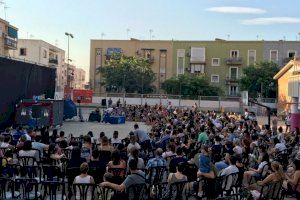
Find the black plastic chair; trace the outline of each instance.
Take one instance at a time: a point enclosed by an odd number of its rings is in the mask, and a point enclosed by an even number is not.
[[[80,200],[85,200],[94,199],[95,195],[94,196],[95,190],[95,186],[97,185],[93,184],[88,184],[74,183],[73,185],[73,189],[75,197],[75,199],[77,199],[79,194]],[[90,199],[89,197],[90,194]]]
[[[104,163],[106,164],[104,165],[107,165],[111,158],[111,152],[109,151],[99,151],[99,160]]]
[[[146,194],[147,186],[146,184],[134,184],[130,186],[129,186],[126,192],[127,194],[128,200],[142,200],[146,199],[145,194]]]
[[[10,179],[0,177],[0,198],[4,200],[5,199],[15,199],[20,197],[20,193],[19,192],[14,190],[14,182]]]
[[[15,179],[15,189],[19,191],[21,191],[21,198],[25,200],[41,199],[41,194],[38,190],[38,185],[39,187],[38,181],[35,179],[28,178],[30,179],[23,178],[17,179]]]
[[[219,180],[221,181],[220,185],[222,185],[222,191],[224,191],[220,194],[223,196],[224,195],[223,193],[225,192],[225,195],[228,196],[232,194],[232,193],[234,194],[238,191],[234,191],[234,189],[237,185],[238,184],[238,180],[239,174],[237,173],[234,173],[230,174],[226,176],[219,177],[218,181]]]
[[[42,173],[41,168],[38,166],[30,165],[28,166],[20,166],[20,174],[22,178],[26,178],[33,179],[37,180],[38,184],[41,180],[41,177]]]
[[[65,154],[66,158],[71,159],[72,150],[70,149],[62,149],[62,153]]]
[[[162,182],[165,178],[167,174],[167,167],[165,166],[156,166],[158,167],[153,167],[149,168],[149,176],[147,182],[151,184],[154,184]]]
[[[97,195],[100,199],[101,197],[101,200],[109,200],[114,196],[115,192],[112,188],[106,187],[97,186]]]
[[[73,183],[76,176],[80,175],[80,169],[79,167],[77,168],[68,168],[66,172],[66,174],[68,185],[68,191],[69,195],[67,196],[71,197],[72,195],[72,191],[71,187]]]
[[[89,168],[89,173],[88,171],[89,175],[91,175],[93,177],[96,184],[101,183],[103,181],[103,177],[106,171],[106,169],[105,168],[97,167],[95,168]]]
[[[168,182],[161,182],[163,183],[158,183],[151,185],[150,186],[150,195],[151,199],[158,200],[164,199],[164,198],[168,197],[168,195],[169,187]]]
[[[62,175],[61,171],[60,173],[60,168],[58,166],[48,165],[43,165],[41,166],[42,170],[42,180],[45,181],[59,181],[60,177],[63,181],[64,177]]]
[[[259,199],[264,199],[268,200],[270,199],[275,200],[280,199],[282,190],[282,181],[276,181],[278,182],[273,182],[266,185],[262,187],[260,191],[260,195]]]
[[[171,184],[169,188],[169,194],[167,199],[172,200],[181,200],[188,197],[190,193],[189,190],[188,186],[187,188],[188,181],[183,181],[179,182],[176,182]]]
[[[43,199],[52,200],[60,199],[63,200],[66,198],[65,188],[65,184],[64,182],[54,181],[43,181],[42,184],[44,193],[43,195]]]
[[[5,177],[12,178],[18,176],[20,176],[20,167],[22,167],[18,164],[7,164],[6,167],[2,168],[2,175]]]
[[[35,157],[29,156],[18,156],[19,162],[21,166],[37,165],[37,162]]]

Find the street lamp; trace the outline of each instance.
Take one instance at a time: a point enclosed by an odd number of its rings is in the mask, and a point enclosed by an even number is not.
[[[66,32],[65,33],[65,34],[68,38],[68,51],[67,66],[67,72],[69,77],[69,60],[70,62],[69,53],[69,40],[70,36],[72,38],[74,38],[73,34]],[[68,87],[72,87],[70,85],[70,80],[71,79],[67,78],[67,83]]]

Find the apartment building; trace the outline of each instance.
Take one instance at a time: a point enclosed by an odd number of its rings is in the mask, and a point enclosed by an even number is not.
[[[174,74],[172,66],[173,66],[172,59],[173,52],[172,45],[172,41],[148,40],[142,40],[132,39],[130,40],[91,40],[90,59],[90,87],[94,90],[95,94],[105,93],[105,89],[101,86],[103,82],[100,75],[96,73],[96,69],[104,65],[106,60],[110,58],[113,53],[122,53],[127,56],[132,56],[143,57],[147,58],[150,64],[152,69],[156,76],[156,80],[154,84],[159,92],[161,87],[161,83],[170,78]]]
[[[18,37],[18,29],[15,27],[9,24],[9,22],[0,18],[0,56],[9,56],[9,50],[13,50],[17,49]]]
[[[50,67],[56,68],[56,92],[63,92],[64,88],[67,84],[67,66],[65,63],[65,51],[53,45],[42,40],[26,39],[18,39],[18,45],[17,49],[11,51],[10,54],[12,57],[26,61],[31,62]]]
[[[85,77],[86,73],[84,69],[79,68],[75,68],[74,79],[74,88],[77,89],[85,89],[86,82],[85,81]]]
[[[218,39],[214,41],[174,41],[173,44],[173,69],[174,75],[188,74],[191,75],[204,75],[210,84],[219,87],[224,91],[225,95],[235,96],[239,95],[240,90],[239,88],[238,81],[241,77],[243,68],[263,59],[263,41],[227,41]]]
[[[100,75],[95,73],[96,68],[102,66],[112,52],[117,52],[133,56],[143,56],[149,58],[153,71],[157,74],[157,79],[155,85],[159,91],[161,83],[165,80],[173,76],[177,76],[183,74],[187,74],[192,76],[203,75],[210,84],[221,88],[226,96],[240,96],[239,80],[243,75],[243,68],[261,61],[271,61],[275,62],[281,67],[294,58],[300,50],[300,41],[228,41],[220,39],[216,39],[211,41],[174,41],[138,40],[132,39],[130,40],[91,40],[90,69],[90,78],[91,88],[97,93],[105,93],[104,89],[100,90],[101,80]]]

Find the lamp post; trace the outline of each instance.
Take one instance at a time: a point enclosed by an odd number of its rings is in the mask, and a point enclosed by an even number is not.
[[[67,75],[68,73],[67,79],[67,83],[68,87],[71,87],[71,82],[69,77],[68,79],[69,75],[69,68],[70,70],[69,63],[70,60],[69,55],[69,41],[70,37],[73,38],[74,38],[73,34],[66,32],[65,33],[66,37],[67,35],[68,41],[68,52],[67,57],[68,55],[67,62]]]

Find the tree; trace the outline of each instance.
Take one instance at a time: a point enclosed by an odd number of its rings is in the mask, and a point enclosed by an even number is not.
[[[148,93],[153,92],[155,88],[151,85],[155,79],[155,75],[152,70],[149,63],[146,58],[128,57],[121,54],[113,54],[110,59],[106,63],[106,65],[97,69],[99,74],[100,72],[103,76],[107,91],[121,92],[134,93],[136,92],[141,93]]]
[[[210,85],[207,81],[204,76],[196,76],[180,75],[171,78],[167,80],[162,84],[162,88],[167,94],[182,95],[190,96],[192,98],[196,98],[199,96],[217,96],[221,94],[222,93],[221,89]]]
[[[240,85],[242,90],[247,90],[250,96],[254,97],[258,97],[259,92],[260,93],[262,97],[271,98],[276,98],[277,85],[277,81],[273,80],[273,76],[279,71],[279,67],[276,63],[272,62],[261,62],[247,67],[243,69],[243,73],[244,75],[240,80]]]

